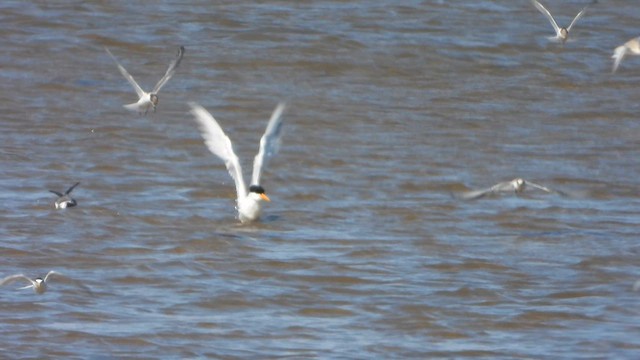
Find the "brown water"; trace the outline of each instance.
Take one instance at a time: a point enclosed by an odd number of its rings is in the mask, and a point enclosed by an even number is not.
[[[121,2],[4,2],[0,3],[0,106],[2,110],[0,140],[0,276],[19,273],[40,277],[52,268],[91,287],[92,297],[70,282],[52,279],[49,291],[39,296],[14,284],[0,287],[0,350],[3,358],[449,358],[637,358],[640,348],[639,294],[631,289],[640,276],[639,214],[640,136],[638,89],[640,58],[627,58],[616,75],[610,75],[612,49],[637,34],[638,8],[634,1],[603,1],[578,23],[565,47],[546,41],[553,29],[528,1],[398,1],[148,2],[131,6]],[[260,224],[239,225],[234,209],[234,186],[221,161],[208,152],[188,111],[187,101],[197,101],[211,111],[230,136],[247,172],[272,108],[281,100],[288,101],[282,150],[266,171],[263,184],[272,199]],[[181,44],[187,53],[175,77],[163,88],[157,113],[142,118],[121,108],[137,98],[102,47],[108,46],[145,89],[154,86]],[[458,202],[451,194],[520,176],[571,193],[569,198],[538,192]],[[80,180],[73,194],[80,205],[61,211],[53,210],[51,189],[61,191]],[[560,23],[569,22],[585,1],[546,2]]]

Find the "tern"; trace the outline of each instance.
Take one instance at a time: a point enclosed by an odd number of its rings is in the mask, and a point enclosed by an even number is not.
[[[69,195],[76,186],[81,183],[77,182],[69,188],[67,190],[64,194],[53,190],[48,190],[52,193],[56,194],[58,197],[54,203],[55,209],[64,209],[68,207],[73,207],[77,205],[76,200]]]
[[[106,46],[105,49],[107,52],[116,63],[119,70],[124,77],[132,86],[140,99],[135,103],[123,105],[127,110],[136,111],[141,115],[144,111],[145,116],[151,107],[155,113],[159,99],[157,94],[161,89],[171,78],[175,73],[183,57],[185,50],[183,46],[180,46],[176,59],[171,62],[168,69],[162,78],[160,79],[151,92],[147,93],[140,87],[134,79],[120,63]]]
[[[613,68],[612,69],[612,73],[615,73],[620,63],[626,54],[633,55],[640,55],[640,37],[636,37],[628,41],[624,44],[614,49],[614,54],[611,56],[614,60]]]
[[[22,274],[11,275],[6,277],[0,281],[0,286],[12,283],[16,281],[23,280],[30,282],[30,285],[25,286],[19,289],[33,288],[36,294],[43,294],[47,289],[47,282],[50,277],[63,278],[68,278],[60,273],[56,271],[51,270],[45,275],[44,279],[39,277],[34,280]],[[91,293],[90,289],[84,285],[74,280],[68,279],[77,284],[82,288],[89,293]]]
[[[460,195],[459,198],[466,200],[477,199],[489,194],[494,194],[504,192],[512,192],[516,194],[522,193],[527,187],[531,187],[537,189],[550,193],[556,193],[564,196],[568,195],[563,192],[556,190],[519,178],[512,179],[514,180],[499,183],[489,188],[478,190],[474,190],[466,192]]]
[[[575,24],[584,14],[587,9],[591,4],[584,7],[574,18],[568,27],[559,27],[557,23],[551,14],[541,3],[536,0],[531,0],[534,6],[544,15],[545,15],[553,27],[556,33],[556,37],[549,38],[554,41],[559,41],[564,44],[567,40],[570,32],[572,28]],[[594,0],[592,4],[597,2],[597,0]]]
[[[210,151],[224,161],[227,169],[235,183],[237,194],[237,209],[241,223],[254,221],[260,218],[261,210],[261,201],[270,201],[265,192],[264,188],[260,185],[260,179],[262,172],[268,161],[279,149],[282,132],[282,114],[285,108],[285,103],[280,103],[274,110],[269,121],[265,132],[260,141],[259,151],[254,159],[252,179],[248,191],[244,182],[240,162],[234,151],[230,140],[217,122],[207,110],[195,103],[190,103],[191,112],[199,126],[200,131],[206,145]]]

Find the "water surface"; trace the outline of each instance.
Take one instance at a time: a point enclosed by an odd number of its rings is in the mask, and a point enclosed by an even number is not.
[[[565,47],[545,40],[554,33],[545,18],[527,2],[459,1],[298,2],[286,1],[159,2],[143,6],[121,2],[3,2],[0,6],[0,69],[1,144],[0,277],[20,272],[35,277],[56,270],[93,288],[91,297],[69,282],[52,282],[49,291],[40,297],[14,284],[0,287],[0,351],[10,358],[466,358],[635,358],[639,350],[636,280],[640,279],[638,255],[640,152],[637,91],[640,63],[637,58],[625,58],[617,75],[610,75],[612,49],[637,35],[637,6],[625,0],[598,4],[575,27]],[[272,109],[280,101],[288,101],[282,150],[264,174],[264,185],[271,199],[262,222],[242,226],[235,217],[235,188],[221,161],[207,152],[186,104],[194,100],[208,109],[227,131],[249,177],[252,160]],[[142,86],[149,90],[162,75],[180,45],[185,45],[186,55],[175,77],[163,88],[157,113],[143,117],[127,112],[121,105],[136,101],[135,94],[104,50],[107,45]],[[461,202],[450,194],[489,186],[518,176],[573,194],[568,198],[542,193],[500,196]],[[73,194],[80,205],[64,211],[53,210],[50,189],[61,191],[80,180]],[[583,5],[580,1],[548,4],[560,23],[569,21]]]

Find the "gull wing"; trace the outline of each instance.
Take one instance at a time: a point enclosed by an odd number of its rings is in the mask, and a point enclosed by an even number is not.
[[[502,182],[485,189],[475,190],[468,191],[463,193],[458,196],[460,199],[467,200],[471,200],[480,198],[485,196],[488,194],[492,194],[506,191],[513,190],[513,186],[511,185],[512,181],[505,181],[507,182]]]
[[[484,189],[467,191],[457,196],[459,198],[463,200],[472,200],[481,198],[492,192],[491,188],[488,188]]]
[[[568,196],[567,194],[561,191],[556,190],[528,181],[526,181],[526,185],[550,193],[555,193],[564,196]]]
[[[65,195],[61,193],[53,190],[49,190],[49,192],[53,193],[60,197],[62,197]]]
[[[189,103],[191,108],[191,112],[199,126],[200,131],[206,145],[211,152],[223,160],[228,171],[235,183],[237,192],[238,200],[243,199],[247,194],[246,186],[243,180],[242,171],[239,160],[233,149],[232,144],[230,140],[217,122],[208,111],[201,106],[195,103]]]
[[[107,52],[116,63],[118,68],[121,73],[125,78],[132,86],[136,92],[139,97],[140,98],[141,98],[146,94],[143,90],[137,83],[134,79],[120,63],[110,51],[109,49],[105,47],[105,49]]]
[[[582,17],[587,9],[591,4],[590,4],[586,6],[574,17],[574,18],[570,24],[567,28],[568,33],[569,32],[577,21]]]
[[[157,94],[160,90],[171,78],[175,73],[183,57],[185,50],[184,46],[180,46],[176,59],[170,64],[168,69],[164,75],[155,86],[152,91],[152,93]]]
[[[66,196],[68,194],[71,193],[71,190],[72,192],[74,188],[80,184],[80,182],[78,182],[76,183],[69,188],[65,193]]]
[[[259,151],[254,160],[251,185],[259,185],[262,170],[266,165],[271,157],[275,155],[278,151],[281,143],[282,127],[282,114],[285,108],[285,103],[279,103],[273,112],[267,126],[265,132],[260,141]]]
[[[556,34],[560,34],[560,28],[551,14],[544,6],[537,1],[536,0],[532,0],[533,5],[544,15],[545,15],[553,27],[556,33]]]
[[[29,281],[32,285],[29,286],[33,286],[34,282],[33,280],[22,274],[15,274],[17,275],[12,275],[6,277],[0,281],[0,286],[7,284],[9,284],[22,279],[25,280]]]
[[[612,69],[612,73],[615,73],[620,63],[626,54],[627,53],[627,49],[625,45],[623,45],[616,48],[612,57],[614,60],[613,68]]]
[[[80,281],[70,278],[56,271],[51,270],[47,274],[43,280],[46,284],[49,278],[51,277],[55,277],[65,282],[71,283],[81,288],[82,290],[90,295],[94,295],[93,294],[90,288],[85,285]]]
[[[65,277],[61,273],[51,270],[46,275],[43,280],[46,283],[48,281],[49,277],[56,275],[54,276],[59,277],[57,276]]]
[[[514,180],[502,182],[495,185],[491,187],[491,191],[492,193],[503,192],[511,191],[515,192],[515,189],[513,183],[518,179],[514,179]]]

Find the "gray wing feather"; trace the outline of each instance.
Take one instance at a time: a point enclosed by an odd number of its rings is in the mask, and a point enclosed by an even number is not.
[[[545,186],[528,181],[526,181],[526,185],[549,193],[553,193],[558,194],[564,196],[569,196],[566,193],[561,191],[549,188]]]
[[[556,34],[560,34],[560,29],[557,23],[549,11],[541,4],[537,1],[536,0],[532,0],[533,5],[544,15],[545,15],[553,27],[556,32]]]
[[[481,198],[487,195],[505,191],[514,190],[511,184],[511,180],[506,182],[502,182],[485,189],[475,190],[468,191],[463,193],[458,196],[460,199],[467,200],[471,200]]]
[[[282,129],[282,115],[285,108],[285,103],[279,103],[273,112],[270,119],[264,134],[261,139],[259,151],[254,160],[251,185],[259,185],[262,171],[269,161],[278,151],[281,143]]]
[[[574,25],[584,14],[587,9],[590,5],[587,5],[575,16],[571,23],[567,28],[567,31],[570,31]]]
[[[185,50],[184,46],[180,46],[176,59],[170,64],[168,69],[164,75],[155,86],[152,91],[152,93],[157,94],[160,90],[171,78],[175,73],[184,55]]]
[[[116,63],[119,70],[123,76],[132,86],[136,92],[140,99],[141,98],[145,95],[145,94],[144,90],[139,86],[135,80],[120,63],[110,51],[109,49],[105,47],[105,49],[107,52]]]
[[[244,198],[247,194],[246,187],[243,180],[242,171],[239,160],[233,149],[231,141],[217,122],[208,111],[201,106],[195,103],[188,103],[191,107],[191,113],[198,124],[201,134],[205,141],[206,146],[212,153],[220,158],[224,161],[228,171],[235,182],[237,191],[238,199]]]
[[[468,191],[460,194],[457,196],[459,199],[466,200],[472,200],[481,198],[492,192],[490,187],[486,189]]]
[[[66,195],[72,192],[74,188],[80,184],[80,182],[77,182],[69,188],[65,193],[65,195]]]
[[[15,274],[17,275],[12,275],[6,277],[0,281],[0,286],[12,283],[18,280],[26,280],[33,284],[34,282],[33,280],[22,274]]]

